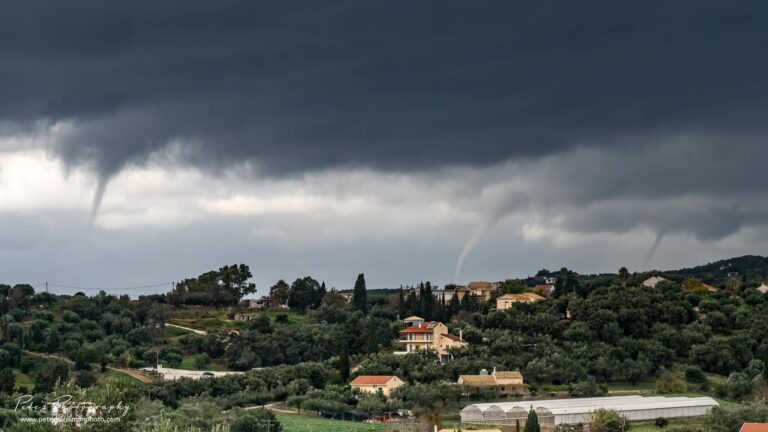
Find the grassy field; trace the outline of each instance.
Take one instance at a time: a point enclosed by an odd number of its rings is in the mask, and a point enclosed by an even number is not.
[[[187,370],[199,370],[194,364],[194,356],[190,355],[183,356],[182,364],[177,368]],[[212,361],[203,369],[210,371],[225,371],[225,366],[218,361]]]
[[[212,331],[223,329],[245,329],[249,328],[251,324],[246,321],[239,321],[228,319],[227,315],[224,311],[201,308],[193,308],[174,312],[168,323],[199,330]],[[260,314],[268,317],[273,324],[280,325],[293,325],[304,322],[309,318],[305,315],[282,309],[272,309],[270,310],[252,310],[245,313],[252,314]],[[185,330],[171,328],[167,330],[170,336],[179,336],[185,333]],[[277,322],[277,317],[281,315],[287,316],[287,324],[281,324]]]
[[[16,381],[15,385],[17,390],[21,385],[29,389],[33,387],[33,382],[29,376],[21,372],[20,370],[14,369],[14,373]]]
[[[655,382],[642,382],[634,384],[631,384],[627,382],[613,382],[608,385],[609,393],[629,393],[636,392],[637,394],[646,393],[650,391],[652,392],[655,391]]]
[[[288,324],[292,325],[305,322],[309,319],[306,315],[296,313],[288,310],[280,309],[272,309],[262,312],[260,312],[269,317],[274,324],[276,321],[276,317],[279,315],[287,315],[288,319]]]
[[[137,384],[143,384],[142,382],[131,376],[124,373],[108,369],[104,372],[97,374],[99,382],[105,382],[113,379],[126,382]]]
[[[639,422],[631,423],[629,430],[631,432],[659,432],[665,430],[656,427],[653,421],[648,421],[646,422]],[[699,418],[694,419],[671,419],[668,427],[682,425],[698,426],[706,429],[706,421]]]
[[[166,326],[164,329],[164,332],[167,338],[175,338],[186,334],[190,334],[191,332],[190,331],[174,327],[170,327]]]
[[[359,423],[348,421],[334,420],[313,416],[283,413],[274,413],[282,425],[285,432],[382,432],[386,430],[382,424],[370,423]]]

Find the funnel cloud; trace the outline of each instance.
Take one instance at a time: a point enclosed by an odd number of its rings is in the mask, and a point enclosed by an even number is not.
[[[474,257],[482,258],[487,280],[524,275],[538,268],[567,266],[582,271],[614,271],[620,267],[691,265],[740,253],[768,254],[768,176],[763,175],[768,131],[768,59],[757,55],[768,38],[768,4],[762,1],[622,4],[615,2],[497,2],[480,5],[455,1],[229,2],[135,1],[124,3],[89,0],[68,3],[33,1],[0,3],[0,57],[3,61],[0,107],[0,245],[19,245],[0,253],[20,277],[39,276],[29,262],[54,262],[53,269],[76,280],[96,268],[110,279],[121,271],[112,246],[118,237],[146,255],[136,266],[154,266],[160,280],[177,280],[172,271],[188,261],[194,275],[209,268],[208,245],[234,243],[236,248],[217,250],[225,264],[246,259],[266,263],[263,273],[283,279],[300,264],[341,289],[347,273],[376,277],[371,268],[381,268],[380,287],[424,280],[458,282]],[[184,232],[174,253],[142,246]],[[90,219],[92,227],[85,234],[72,227]],[[45,232],[48,243],[38,244],[31,233]],[[109,193],[109,217],[99,212]],[[79,179],[97,179],[83,188]]]
[[[108,182],[108,178],[100,176],[97,181],[96,187],[94,193],[92,205],[91,210],[91,223],[94,223],[98,215],[107,187]]]

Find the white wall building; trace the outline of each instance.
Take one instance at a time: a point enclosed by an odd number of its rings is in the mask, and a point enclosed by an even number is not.
[[[652,420],[660,417],[671,418],[706,416],[718,404],[714,399],[707,397],[644,397],[635,395],[630,396],[563,399],[476,404],[470,405],[461,410],[461,422],[470,424],[514,425],[517,420],[523,426],[530,409],[536,410],[539,422],[543,430],[553,430],[558,424],[587,424],[595,410],[602,408],[613,410],[626,417],[631,421]]]
[[[655,288],[658,283],[668,281],[667,279],[659,276],[653,276],[643,281],[642,284],[644,287],[651,288]]]
[[[761,293],[764,294],[768,293],[768,284],[764,282],[756,289]]]

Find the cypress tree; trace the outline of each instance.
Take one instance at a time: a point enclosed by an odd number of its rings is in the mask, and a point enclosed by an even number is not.
[[[538,422],[538,418],[536,412],[532,409],[531,409],[526,420],[525,429],[524,427],[524,432],[540,432],[540,427]]]
[[[411,315],[416,315],[419,313],[418,310],[419,309],[418,300],[416,295],[415,292],[411,286],[410,291],[410,292],[408,296],[408,314]]]
[[[398,301],[398,312],[400,316],[401,320],[402,319],[406,317],[406,309],[405,298],[403,289],[402,284],[400,287]]]
[[[315,307],[319,307],[322,303],[323,298],[324,298],[327,293],[326,284],[325,286],[324,280],[317,291],[317,293],[315,303]]]
[[[423,317],[428,320],[432,320],[436,319],[435,306],[436,303],[431,284],[428,280],[424,286],[424,290],[423,294],[425,298],[424,299],[424,309],[425,309]]]
[[[350,372],[350,361],[348,349],[348,343],[346,339],[342,341],[340,352],[339,363],[339,370],[342,380],[346,382],[349,376]]]
[[[419,291],[418,298],[419,302],[418,315],[428,320],[431,318],[427,315],[427,308],[425,292],[424,286],[423,282],[420,282],[419,287]]]
[[[365,315],[367,315],[367,296],[366,285],[363,272],[358,276],[354,287],[352,301],[353,306],[358,310],[359,310]]]

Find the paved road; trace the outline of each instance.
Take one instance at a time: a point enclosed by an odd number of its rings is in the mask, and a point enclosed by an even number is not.
[[[245,372],[237,371],[208,371],[165,368],[161,365],[157,368],[157,372],[162,376],[164,380],[175,380],[181,378],[200,379],[206,377],[202,374],[208,372],[214,376],[212,377],[221,377],[229,375],[237,375],[242,374]]]

